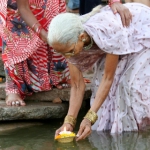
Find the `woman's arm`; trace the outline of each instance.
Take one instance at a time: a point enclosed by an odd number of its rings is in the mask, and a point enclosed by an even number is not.
[[[71,88],[70,103],[68,113],[67,115],[70,115],[76,118],[77,118],[78,113],[81,106],[85,90],[85,85],[84,80],[82,74],[77,67],[73,66],[75,65],[69,64],[69,68],[71,80]]]
[[[69,68],[71,80],[71,91],[69,105],[69,109],[66,117],[69,117],[67,116],[71,117],[67,120],[65,117],[65,119],[64,123],[57,131],[56,129],[56,133],[55,136],[59,134],[64,128],[65,125],[66,127],[66,129],[70,131],[74,130],[73,129],[73,126],[70,124],[68,120],[74,118],[75,119],[76,119],[82,103],[84,94],[85,92],[85,85],[84,80],[82,74],[79,70],[78,68],[73,65],[69,63]]]
[[[28,0],[16,0],[17,2],[18,10],[22,18],[31,29],[33,26],[34,25],[36,24],[36,26],[34,26],[33,30],[36,32],[37,28],[40,26],[41,26],[38,22],[38,21],[30,9],[29,2]],[[39,35],[43,41],[47,42],[47,32],[42,28]]]
[[[103,103],[106,98],[108,94],[110,89],[113,82],[114,76],[118,62],[119,55],[118,57],[118,55],[108,54],[107,53],[105,63],[104,74],[100,84],[97,92],[96,95],[93,105],[91,106],[91,110],[94,110],[92,111],[97,112]]]
[[[119,55],[118,57],[118,55],[108,54],[107,53],[105,63],[104,74],[100,84],[97,92],[96,95],[95,99],[90,109],[92,111],[96,113],[99,109],[108,95],[110,89],[113,82],[114,76],[118,62]],[[78,131],[79,138],[77,138],[77,140],[81,140],[87,137],[91,131],[91,122],[90,125],[88,119],[83,119],[83,120],[80,126],[79,133]]]
[[[77,67],[71,64],[69,64],[69,68],[71,80],[71,88],[70,103],[68,113],[67,115],[71,115],[76,118],[77,118],[78,113],[81,106],[85,91],[85,84],[82,73],[81,73]]]

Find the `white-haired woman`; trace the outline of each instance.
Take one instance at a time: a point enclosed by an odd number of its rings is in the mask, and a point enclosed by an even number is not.
[[[104,6],[99,12],[99,8],[95,8],[91,13],[80,17],[73,14],[60,14],[53,19],[49,27],[48,36],[48,42],[57,52],[62,54],[68,58],[68,62],[71,78],[71,92],[69,109],[63,125],[56,132],[57,135],[66,125],[67,130],[73,130],[79,110],[81,106],[85,88],[82,72],[95,63],[95,70],[91,87],[92,92],[91,101],[91,106],[89,110],[81,123],[77,140],[85,139],[90,134],[91,130],[103,131],[106,130],[111,130],[111,133],[120,133],[124,131],[137,131],[143,128],[150,123],[150,55],[150,8],[144,5],[136,3],[129,3],[124,5],[131,11],[133,17],[132,22],[128,28],[124,28],[119,15],[114,15],[109,6]]]

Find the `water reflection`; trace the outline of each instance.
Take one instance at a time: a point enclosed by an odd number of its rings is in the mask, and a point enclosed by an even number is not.
[[[0,135],[0,150],[149,150],[150,148],[150,130],[145,131],[137,133],[138,132],[130,132],[119,135],[115,135],[111,136],[108,132],[104,132],[97,134],[97,132],[93,132],[89,138],[83,141],[79,142],[75,142],[64,144],[59,143],[54,141],[54,133],[57,127],[59,127],[62,122],[55,121],[51,121],[47,123],[43,123],[42,125],[33,126],[28,128],[22,128],[15,130],[14,130],[7,132],[1,132]],[[75,132],[77,133],[77,129]]]
[[[108,132],[101,132],[97,133],[96,131],[92,133],[90,137],[89,138],[89,142],[98,150],[149,150],[150,148],[150,130],[145,130],[147,131],[135,132],[126,132],[122,134],[118,135],[110,135],[110,133]]]
[[[65,143],[67,144],[59,143],[55,143],[54,146],[54,150],[97,150],[97,148],[96,148],[92,145],[91,144],[87,138],[86,140],[78,142],[75,142],[75,141],[71,143]]]

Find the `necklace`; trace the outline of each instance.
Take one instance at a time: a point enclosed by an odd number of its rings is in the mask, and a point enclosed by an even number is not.
[[[84,50],[88,50],[91,49],[92,45],[93,47],[93,40],[90,36],[91,42],[89,45],[83,47]]]

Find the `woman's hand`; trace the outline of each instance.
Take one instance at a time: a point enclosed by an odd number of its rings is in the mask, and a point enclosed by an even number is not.
[[[64,124],[60,127],[60,128],[56,130],[55,135],[56,136],[62,131],[64,131],[64,127],[66,127],[66,131],[73,131],[73,128],[71,124],[67,123],[66,123]]]
[[[36,26],[36,29],[33,29],[33,25],[38,25],[39,28],[40,24],[39,23],[37,24],[38,21],[32,12],[29,5],[29,0],[16,0],[17,2],[18,9],[21,16],[25,22],[30,28],[34,30],[34,32],[37,32],[35,31],[37,28]],[[41,35],[39,35],[42,40],[47,43],[47,31],[46,31],[43,29],[41,29],[40,34]]]
[[[77,135],[76,141],[83,140],[84,139],[91,134],[91,122],[87,119],[83,119],[80,125],[80,128]]]
[[[131,21],[132,21],[132,15],[128,8],[124,6],[124,5],[119,2],[116,2],[112,4],[111,7],[111,8],[114,13],[114,14],[119,13],[121,17],[122,23],[125,28],[125,26],[128,27],[129,26]]]

